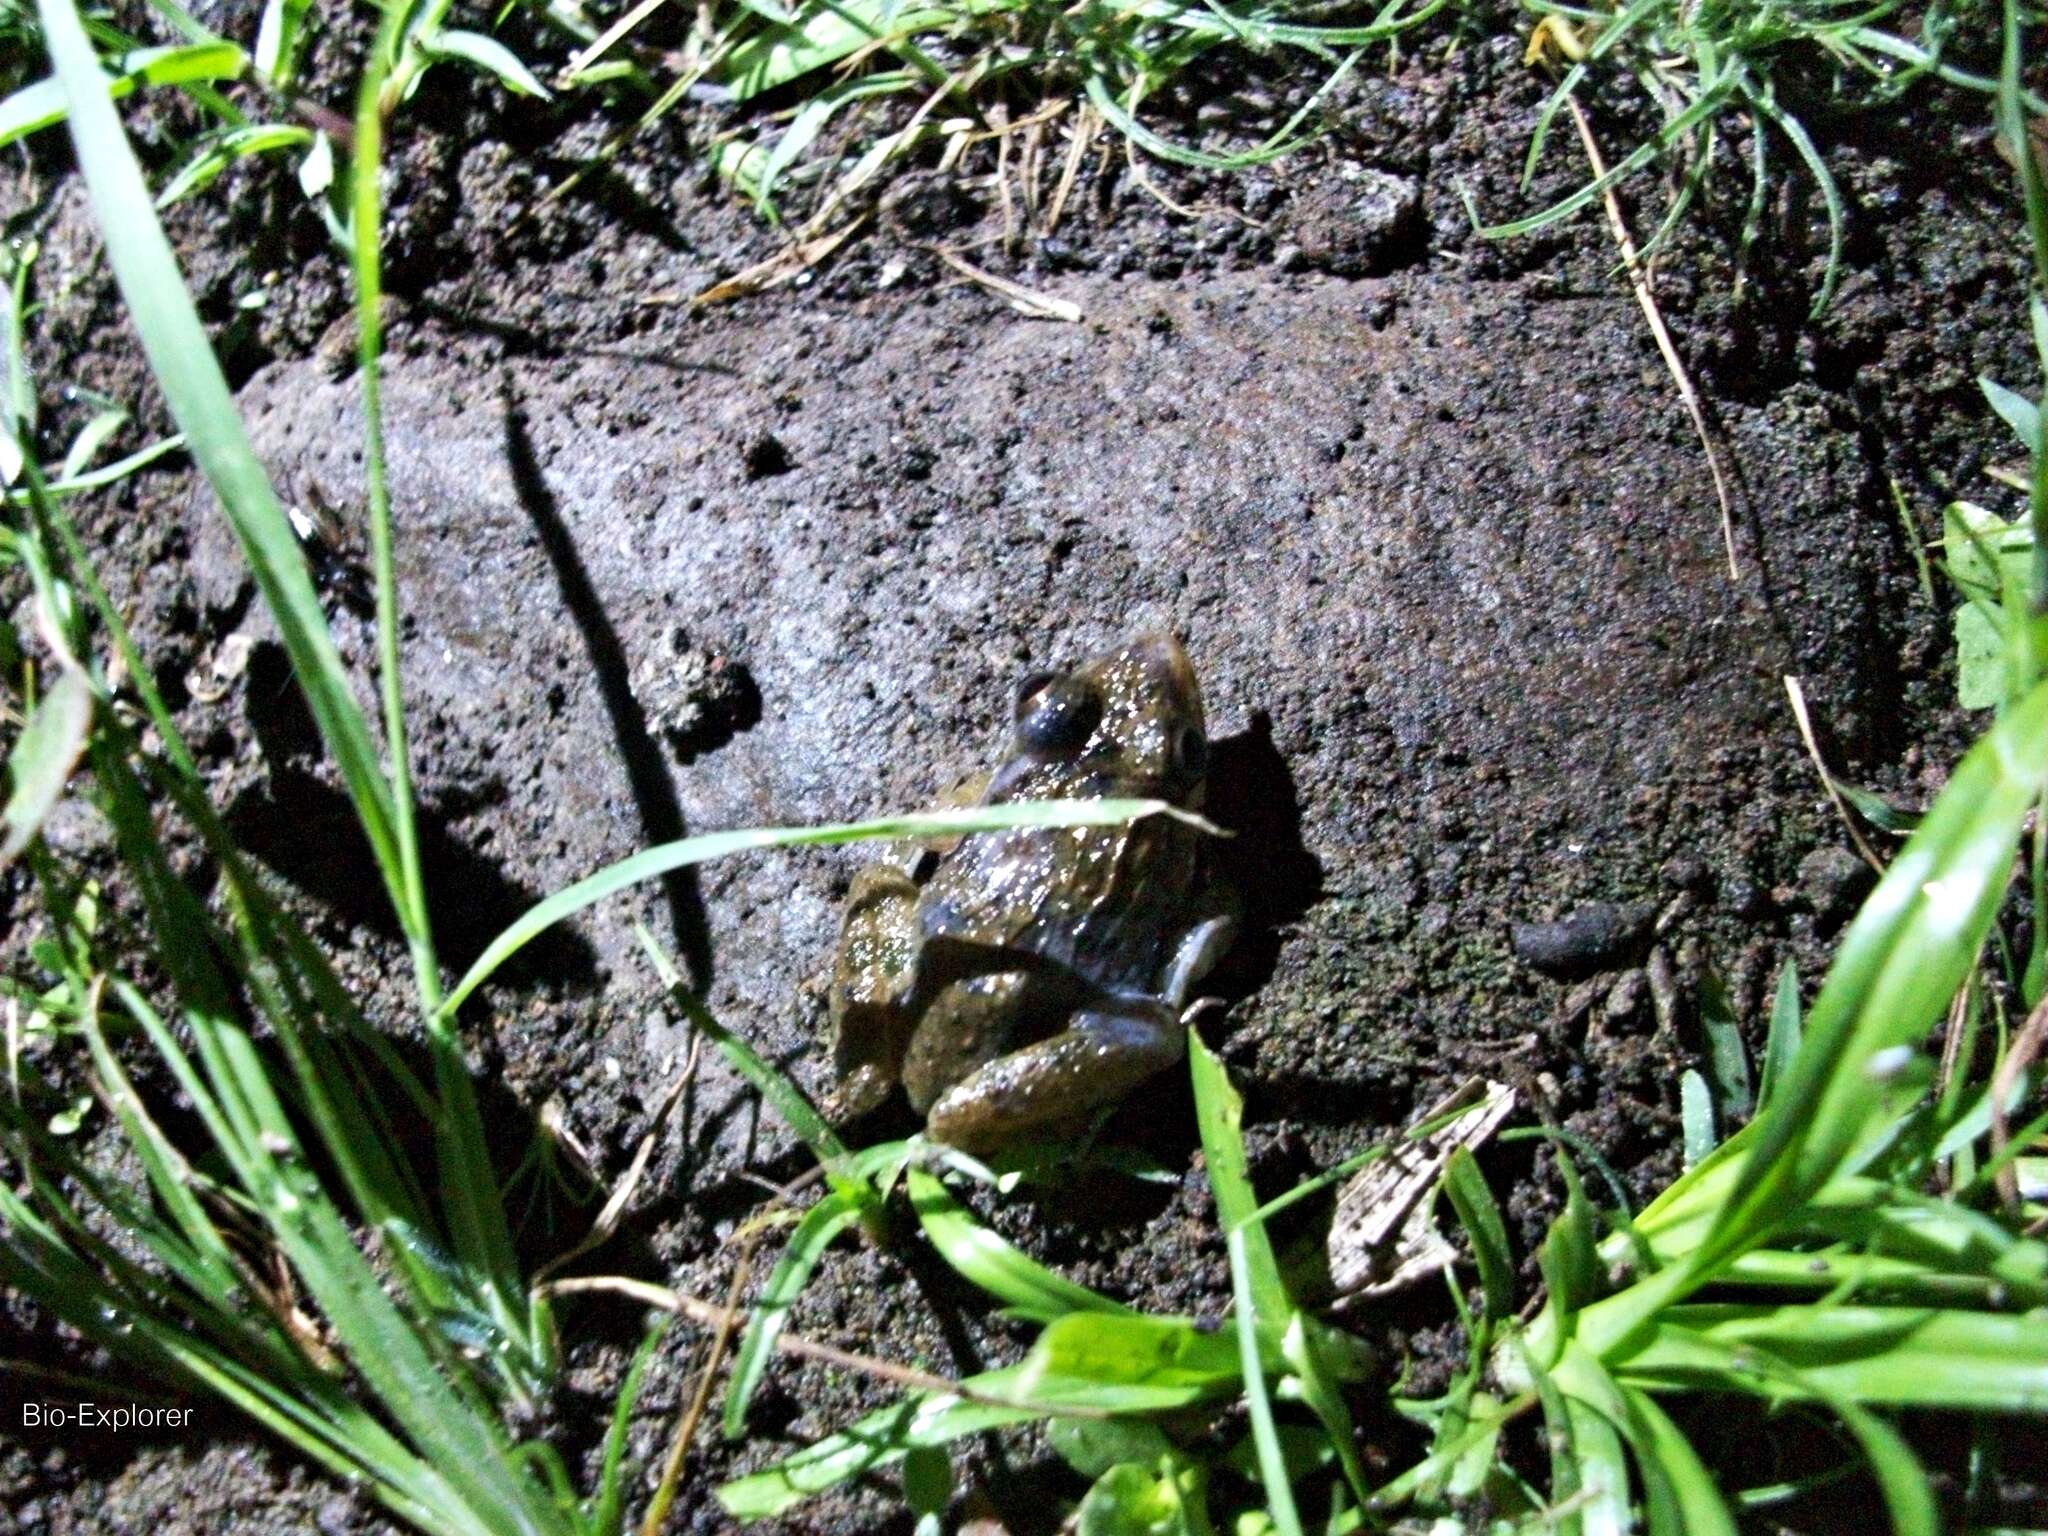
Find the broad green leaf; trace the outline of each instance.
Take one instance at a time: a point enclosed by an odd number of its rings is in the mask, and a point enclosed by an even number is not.
[[[853,1426],[756,1473],[726,1483],[715,1491],[719,1503],[731,1516],[744,1522],[782,1514],[803,1500],[848,1479],[877,1472],[899,1460],[912,1447],[941,1445],[960,1437],[1042,1416],[1036,1408],[919,1394],[868,1415]],[[1021,1397],[1018,1366],[969,1377],[961,1385],[987,1397]]]
[[[1944,508],[1944,545],[1948,570],[1965,600],[1953,619],[1958,658],[1958,701],[1966,708],[1988,708],[2004,703],[2008,692],[2006,633],[2015,604],[2023,601],[2030,588],[2033,545],[2031,531],[2023,520],[2005,521],[1975,503],[1957,501]]]
[[[904,1456],[901,1479],[905,1504],[917,1515],[936,1518],[943,1515],[952,1495],[954,1484],[950,1457],[938,1447],[914,1447]]]
[[[1998,414],[2012,429],[2030,453],[2043,451],[2041,432],[2041,411],[2038,405],[1986,376],[1980,376],[1978,382],[1987,400]]]
[[[1164,1411],[1235,1394],[1240,1380],[1238,1352],[1228,1334],[1202,1331],[1186,1320],[1139,1314],[1072,1312],[1047,1325],[1018,1369],[1021,1397],[1037,1403],[1136,1413]]]
[[[12,748],[7,761],[8,797],[0,816],[0,869],[4,869],[32,842],[60,798],[83,753],[92,723],[94,699],[90,683],[82,672],[69,668],[59,671]]]
[[[1144,1463],[1129,1462],[1111,1467],[1098,1477],[1084,1498],[1075,1519],[1076,1536],[1211,1536],[1213,1529],[1207,1516],[1204,1472],[1200,1465],[1168,1453]]]
[[[1680,1076],[1680,1100],[1683,1162],[1688,1170],[1697,1167],[1711,1154],[1718,1139],[1711,1091],[1704,1078],[1697,1070],[1688,1068]]]
[[[1158,1425],[1142,1419],[1055,1419],[1049,1421],[1046,1428],[1047,1441],[1068,1466],[1083,1477],[1096,1478],[1122,1462],[1152,1465],[1172,1451],[1172,1445]]]

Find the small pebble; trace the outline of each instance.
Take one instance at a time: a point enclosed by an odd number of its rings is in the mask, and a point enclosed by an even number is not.
[[[1550,976],[1573,979],[1624,967],[1639,956],[1650,935],[1655,910],[1645,903],[1594,903],[1557,920],[1515,924],[1510,939],[1517,958]]]
[[[1873,872],[1864,862],[1847,849],[1833,844],[1814,849],[1799,864],[1800,893],[1822,923],[1831,925],[1846,919],[1856,908],[1874,880]]]

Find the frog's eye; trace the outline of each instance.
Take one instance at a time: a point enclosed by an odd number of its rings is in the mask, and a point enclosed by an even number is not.
[[[1098,694],[1072,677],[1048,681],[1029,694],[1020,691],[1016,735],[1021,748],[1036,755],[1077,751],[1088,742],[1101,718],[1102,704]]]
[[[1022,679],[1016,689],[1013,708],[1013,719],[1021,723],[1034,706],[1038,697],[1059,675],[1052,670],[1041,670],[1029,674]]]
[[[1187,724],[1180,727],[1173,744],[1174,764],[1181,773],[1191,778],[1198,778],[1205,773],[1208,762],[1208,744],[1205,733],[1195,725]]]

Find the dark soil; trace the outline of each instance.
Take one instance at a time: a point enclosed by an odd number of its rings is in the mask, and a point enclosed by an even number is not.
[[[685,118],[558,205],[537,201],[616,125],[601,104],[510,105],[442,70],[395,130],[387,412],[429,878],[446,959],[459,968],[523,905],[612,859],[695,829],[846,818],[927,804],[994,750],[1017,676],[1156,625],[1186,637],[1220,742],[1211,807],[1229,825],[1252,930],[1217,981],[1231,1006],[1205,1026],[1246,1094],[1254,1175],[1272,1192],[1357,1150],[1473,1073],[1501,1079],[1600,1150],[1639,1199],[1677,1171],[1679,1073],[1700,1060],[1695,998],[1710,973],[1725,979],[1754,1046],[1781,961],[1818,976],[1854,881],[1780,683],[1801,676],[1834,769],[1910,803],[1935,789],[1971,723],[1953,710],[1946,616],[1923,597],[1887,482],[1897,479],[1925,535],[1948,496],[2002,497],[1981,471],[2015,455],[1973,380],[2027,377],[2018,219],[1976,103],[1912,97],[1896,120],[1810,118],[1853,201],[1849,270],[1831,311],[1805,319],[1824,249],[1818,203],[1786,189],[1734,298],[1738,182],[1666,259],[1659,291],[1739,480],[1740,578],[1730,579],[1705,459],[1596,219],[1508,245],[1474,238],[1459,193],[1508,213],[1541,86],[1506,35],[1414,50],[1397,70],[1348,84],[1335,131],[1275,167],[1231,178],[1148,172],[1193,218],[1171,215],[1115,159],[1085,171],[1058,231],[1006,247],[992,184],[913,171],[880,200],[876,230],[788,289],[707,311],[678,300],[776,250],[780,237],[706,182]],[[852,855],[738,860],[604,906],[533,952],[470,1016],[496,1122],[515,1129],[551,1100],[611,1175],[623,1168],[688,1043],[630,935],[638,915],[682,953],[718,1015],[813,1089],[827,1087],[820,986]],[[406,971],[367,861],[211,495],[170,470],[89,510],[109,576],[248,845],[298,894],[380,1016],[403,1017]],[[242,167],[172,223],[280,492],[361,519],[360,421],[341,276],[285,165]],[[0,1531],[353,1531],[378,1521],[218,1413],[205,1437],[99,1446],[29,1434],[0,1455]],[[1229,1284],[1180,1080],[1142,1092],[1106,1132],[1188,1172],[1179,1182],[1021,1193],[989,1218],[1075,1278],[1150,1309],[1220,1316]],[[805,1160],[773,1118],[713,1063],[662,1144],[623,1235],[584,1265],[723,1295],[734,1227]],[[1013,1358],[1023,1337],[909,1237],[891,1252],[835,1251],[796,1313],[799,1331],[952,1374]],[[60,141],[44,136],[27,164],[16,228],[41,234],[39,372],[155,411]],[[723,1529],[712,1485],[840,1425],[877,1397],[867,1384],[778,1365],[744,1443],[701,1438],[672,1529]],[[1081,1486],[1026,1436],[970,1452],[960,1478],[1017,1532],[1047,1529]],[[555,1415],[572,1452],[592,1447],[637,1322],[626,1306],[567,1310],[575,1369]],[[1483,1159],[1528,1255],[1560,1194],[1549,1159],[1522,1142]],[[1510,933],[1600,903],[1639,908],[1628,936],[1539,969]],[[1435,1291],[1360,1325],[1426,1384],[1456,1341]],[[1078,325],[1022,318],[933,258],[935,242],[1082,309]],[[342,654],[366,675],[372,636],[347,540],[322,561]],[[855,1531],[909,1524],[886,1486],[817,1501],[788,1528]],[[635,1450],[656,1461],[693,1358],[679,1330],[635,1424]],[[1531,197],[1565,191],[1582,169],[1561,138]],[[1393,1422],[1368,1435],[1376,1463],[1398,1471],[1414,1442]],[[56,1348],[19,1317],[0,1324],[0,1354]],[[332,98],[344,99],[348,39],[329,37]],[[1615,153],[1640,122],[1601,118]]]

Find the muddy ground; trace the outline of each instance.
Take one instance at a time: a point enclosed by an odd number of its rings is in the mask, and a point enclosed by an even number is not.
[[[1700,1060],[1695,998],[1716,973],[1754,1026],[1784,957],[1816,977],[1861,880],[1792,725],[1780,677],[1801,676],[1836,769],[1910,804],[1935,788],[1970,724],[1954,710],[1945,614],[1923,595],[1887,482],[1897,479],[1925,534],[1948,495],[2001,496],[1980,472],[2012,452],[1975,392],[1977,372],[2024,379],[2018,221],[1974,104],[1813,123],[1853,201],[1848,274],[1829,314],[1806,321],[1822,248],[1818,202],[1786,189],[1736,292],[1737,183],[1668,257],[1660,289],[1739,485],[1733,579],[1703,454],[1596,222],[1509,245],[1472,236],[1459,188],[1506,212],[1541,89],[1509,37],[1474,37],[1347,86],[1337,129],[1281,165],[1236,177],[1149,173],[1193,218],[1170,214],[1114,159],[1088,169],[1059,231],[1006,250],[994,191],[912,174],[884,196],[873,232],[796,286],[707,311],[677,300],[775,249],[778,238],[705,181],[683,125],[643,142],[582,197],[536,202],[613,124],[601,103],[509,107],[446,73],[397,135],[387,412],[430,887],[446,958],[458,967],[530,900],[641,846],[712,827],[850,818],[928,803],[995,749],[1016,677],[1157,625],[1186,637],[1219,741],[1212,811],[1240,833],[1230,857],[1253,924],[1215,984],[1230,1006],[1204,1026],[1246,1093],[1255,1176],[1272,1192],[1357,1150],[1473,1072],[1506,1079],[1601,1151],[1639,1199],[1677,1170],[1679,1073]],[[740,860],[600,908],[509,973],[471,1017],[493,1116],[515,1158],[525,1118],[552,1100],[609,1172],[622,1168],[688,1043],[630,935],[641,916],[686,959],[717,1012],[813,1089],[828,1087],[819,983],[854,854]],[[172,469],[90,510],[109,573],[244,839],[297,895],[381,1013],[403,1028],[403,967],[363,852],[211,498]],[[339,275],[284,166],[239,170],[173,227],[285,499],[360,519],[359,417]],[[0,1441],[1,1531],[357,1531],[381,1523],[216,1412],[202,1441]],[[1139,1094],[1106,1131],[1184,1176],[1023,1194],[987,1213],[1005,1232],[1081,1280],[1148,1308],[1219,1316],[1229,1288],[1183,1084],[1172,1077]],[[623,1235],[585,1265],[723,1294],[733,1228],[806,1161],[730,1076],[708,1065],[662,1144]],[[910,1239],[890,1253],[836,1252],[796,1314],[802,1332],[954,1374],[1014,1357],[1020,1336]],[[41,374],[159,409],[147,394],[59,142],[30,157],[16,224],[42,236]],[[874,1397],[861,1382],[778,1367],[741,1445],[701,1439],[673,1529],[722,1529],[711,1485],[843,1423]],[[571,1453],[590,1450],[637,1320],[626,1306],[569,1313],[574,1367],[556,1418]],[[1022,1533],[1082,1486],[1024,1436],[967,1453],[961,1485]],[[1532,967],[1510,929],[1605,902],[1640,908],[1642,925],[1564,979]],[[1362,1326],[1426,1385],[1453,1339],[1437,1293],[1391,1304]],[[1555,1206],[1556,1176],[1524,1143],[1485,1160],[1527,1255]],[[1080,308],[1079,323],[1026,319],[936,262],[938,243]],[[365,668],[372,639],[348,538],[321,567],[344,656]],[[881,1488],[818,1501],[789,1530],[908,1526]],[[636,1422],[635,1448],[655,1460],[689,1368],[679,1334]],[[1409,1430],[1369,1421],[1368,1455],[1392,1472],[1414,1452]],[[0,1324],[0,1354],[51,1349],[25,1313]],[[1560,149],[1531,196],[1565,190],[1580,166]],[[1615,102],[1599,125],[1618,144],[1640,123]],[[73,818],[57,840],[90,857],[97,832]]]

